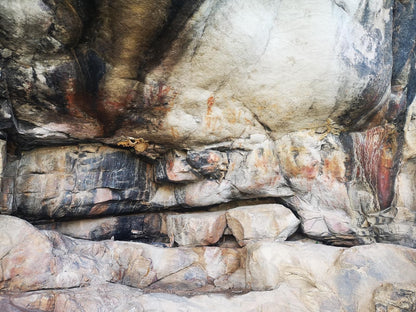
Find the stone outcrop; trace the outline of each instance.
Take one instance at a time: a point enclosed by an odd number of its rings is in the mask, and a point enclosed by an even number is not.
[[[254,309],[263,309],[267,311],[369,311],[375,308],[379,310],[390,305],[403,308],[414,306],[413,294],[416,283],[416,253],[414,249],[392,245],[378,244],[354,247],[349,249],[302,242],[257,242],[239,250],[215,247],[194,247],[162,248],[134,242],[107,241],[95,242],[69,238],[51,231],[39,231],[26,222],[14,217],[0,216],[0,222],[2,230],[0,296],[0,306],[4,312],[15,309],[46,311],[75,311],[76,307],[83,306],[88,310],[116,311],[127,302],[138,311],[156,309],[181,310],[179,303],[192,306],[191,311],[207,311],[215,306],[221,311],[250,311]],[[179,299],[178,294],[229,291],[233,292],[253,290],[260,291],[249,294],[227,297],[220,295],[203,295]],[[177,295],[152,294],[156,291],[170,292]],[[129,286],[128,291],[122,286]]]
[[[265,204],[267,205],[247,206],[243,206],[228,210],[226,214],[228,226],[240,245],[244,246],[248,243],[255,242],[261,240],[284,241],[290,236],[295,233],[300,222],[293,214],[290,210],[281,205],[275,204]]]
[[[173,214],[167,215],[166,219],[167,229],[167,234],[171,239],[171,243],[175,242],[180,246],[212,245],[218,242],[224,232],[226,225],[226,221],[225,214],[220,211],[218,212],[196,213],[181,214],[177,215]]]
[[[416,185],[416,2],[412,0],[257,0],[112,0],[2,0],[0,4],[0,311],[142,311],[155,310],[224,311],[415,311]]]

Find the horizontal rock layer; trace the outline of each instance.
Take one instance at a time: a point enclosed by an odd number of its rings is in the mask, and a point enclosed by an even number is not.
[[[4,0],[0,2],[0,214],[16,215],[33,223],[38,229],[15,217],[0,215],[0,310],[5,311],[182,311],[260,311],[415,311],[415,249],[381,243],[386,242],[416,248],[416,143],[415,139],[416,119],[416,4],[414,0],[240,1],[113,0],[109,1],[50,0]]]
[[[411,209],[394,206],[394,185],[397,169],[399,139],[395,129],[387,126],[374,128],[365,132],[337,135],[330,133],[318,134],[308,131],[293,133],[275,141],[262,137],[247,150],[234,149],[223,152],[215,149],[170,153],[155,161],[136,156],[128,151],[99,145],[87,145],[41,148],[23,153],[21,158],[8,163],[5,169],[3,188],[2,211],[32,219],[59,218],[75,218],[154,211],[165,209],[201,208],[237,200],[263,198],[279,198],[299,215],[304,233],[314,238],[326,240],[335,244],[356,244],[361,242],[388,241],[414,246],[414,232],[408,230],[408,223],[415,219],[415,212]]]
[[[136,310],[163,309],[168,306],[170,311],[182,310],[185,303],[191,311],[205,311],[215,305],[221,311],[231,310],[248,311],[261,308],[267,311],[338,311],[366,311],[392,303],[396,290],[382,286],[388,283],[410,290],[416,285],[416,253],[414,249],[392,245],[376,244],[347,249],[300,242],[275,243],[267,242],[257,242],[239,250],[227,248],[209,247],[190,248],[186,247],[172,248],[161,248],[140,243],[111,241],[93,242],[69,238],[51,231],[39,231],[24,221],[13,217],[1,216],[2,238],[1,256],[0,305],[5,312],[14,308],[25,310],[53,311],[60,310],[73,311],[81,305],[84,309],[110,311],[119,309],[129,303],[131,308]],[[244,291],[251,290],[266,291],[228,297],[221,295],[203,295],[181,299],[172,295],[151,293],[157,291],[193,294],[200,292],[215,292],[229,289]],[[398,305],[413,304],[411,296],[401,293],[397,296],[404,298]]]

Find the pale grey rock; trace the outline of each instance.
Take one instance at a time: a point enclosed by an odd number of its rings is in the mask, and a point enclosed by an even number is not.
[[[233,189],[238,190],[238,197],[287,197],[295,194],[288,184],[282,171],[280,157],[277,147],[279,142],[270,140],[267,136],[259,137],[259,142],[253,143],[250,147],[250,151],[245,152],[241,151],[235,151],[229,154],[229,169],[225,178],[232,183]]]
[[[347,249],[307,243],[286,243],[260,243],[249,245],[247,249],[247,284],[253,289],[259,290],[274,289],[285,283],[306,283],[319,289],[321,293],[333,293],[340,301],[344,311],[370,311],[374,308],[373,293],[382,283],[407,283],[412,284],[416,282],[416,269],[414,260],[416,256],[415,250],[410,248],[385,244],[376,244],[354,247]]]
[[[320,281],[328,278],[328,270],[333,265],[344,249],[336,247],[328,248],[327,246],[319,244],[288,242],[283,243],[260,242],[247,246],[246,281],[250,288],[257,290],[268,290],[276,288],[280,284],[292,279],[300,279],[315,285]]]
[[[182,144],[206,144],[249,135],[270,133],[276,138],[288,132],[325,125],[327,118],[339,119],[349,127],[356,123],[362,124],[369,113],[383,105],[389,99],[392,56],[391,52],[392,8],[381,1],[358,1],[340,4],[332,1],[325,2],[300,0],[294,3],[261,1],[252,2],[230,1],[225,2],[205,1],[189,21],[160,66],[153,70],[146,78],[145,92],[161,83],[169,92],[175,95],[163,125],[155,135],[175,133],[177,139],[186,138]],[[357,107],[354,103],[367,92],[376,92],[377,98]],[[321,12],[317,16],[311,12]],[[186,42],[186,50],[181,49]]]
[[[242,267],[243,267],[242,250],[238,249],[230,248],[206,247],[203,251],[203,261],[205,270],[208,276],[209,277],[215,280],[222,276],[226,275],[228,279],[230,275],[234,273]],[[239,283],[244,282],[244,278],[241,278]],[[235,289],[239,287],[237,287],[231,287]]]
[[[301,312],[320,311],[332,312],[337,311],[344,311],[335,297],[331,294],[323,295],[309,285],[309,291],[302,294],[295,287],[284,285],[276,290],[264,292],[253,292],[241,295],[229,296],[221,294],[200,295],[191,297],[183,297],[164,293],[144,294],[131,288],[114,284],[103,284],[96,287],[86,287],[68,290],[47,290],[17,294],[11,297],[0,296],[0,306],[3,311],[16,311],[16,308],[26,311],[33,309],[40,311],[59,311],[76,312],[81,308],[87,311],[132,311],[136,312],[149,311],[182,311],[197,312],[212,311],[213,307],[220,312],[262,311],[266,312],[285,311]],[[314,300],[302,301],[308,297],[316,299]]]
[[[52,24],[53,18],[53,12],[42,2],[33,3],[29,0],[7,1],[2,1],[0,8],[1,13],[0,16],[2,33],[6,36],[1,41],[2,44],[8,43],[9,49],[18,50],[27,50],[32,52],[41,46],[41,39],[50,40],[51,38],[48,33],[50,25]]]
[[[297,230],[300,222],[290,210],[290,209],[278,204],[267,204],[263,205],[245,206],[231,209],[226,212],[227,225],[237,240],[241,247],[249,243],[262,240],[277,241],[284,241]]]
[[[150,289],[154,289],[158,290],[160,289],[168,291],[179,291],[177,290],[186,291],[193,291],[202,288],[207,285],[208,281],[208,277],[206,271],[198,265],[194,265],[196,266],[191,266],[172,274],[161,280],[151,285]]]
[[[0,289],[17,290],[23,291],[40,289],[45,288],[52,288],[56,285],[51,280],[51,275],[53,274],[55,265],[52,243],[42,234],[28,223],[20,219],[14,217],[1,215],[0,218],[1,229],[0,234],[0,259],[1,264],[0,275]]]
[[[171,240],[172,245],[174,241],[180,246],[187,246],[210,245],[215,244],[223,235],[226,225],[226,220],[225,213],[221,211],[216,212],[189,213],[183,214],[170,214],[166,216],[167,233]]]

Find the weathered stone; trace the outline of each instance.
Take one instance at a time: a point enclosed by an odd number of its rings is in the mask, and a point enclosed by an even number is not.
[[[184,144],[212,143],[250,134],[271,132],[275,136],[304,128],[312,128],[324,125],[328,118],[339,118],[346,125],[351,126],[360,120],[365,120],[367,113],[383,105],[390,93],[391,62],[391,52],[392,7],[381,2],[361,1],[353,4],[326,2],[298,1],[295,6],[279,2],[242,3],[237,1],[218,3],[214,1],[204,3],[179,35],[172,48],[160,65],[147,76],[148,89],[161,84],[170,98],[164,124],[159,128],[158,137],[163,133],[183,140]],[[306,13],[319,11],[325,19]],[[241,20],[256,27],[242,27]],[[359,107],[354,104],[360,97],[364,100]],[[376,98],[369,98],[369,94],[377,94]],[[224,32],[228,35],[224,44]],[[185,42],[187,49],[181,50]]]
[[[210,245],[215,244],[220,239],[224,232],[226,225],[226,220],[225,213],[221,211],[216,212],[191,213],[183,214],[171,214],[166,216],[167,229],[167,233],[171,240],[172,245],[174,241],[180,246],[187,246]]]
[[[117,240],[138,240],[148,242],[168,242],[166,233],[162,233],[162,215],[156,214],[142,214],[138,215],[119,216],[104,218],[57,222],[37,225],[38,228],[44,230],[54,230],[66,235],[76,238],[95,240],[101,240],[113,238]]]
[[[292,234],[296,231],[300,222],[288,208],[278,204],[269,204],[265,205],[245,206],[228,210],[226,214],[227,224],[240,245],[243,246],[251,242],[255,242],[261,240],[284,241]]]
[[[302,293],[292,286],[284,285],[276,290],[264,292],[255,292],[234,296],[228,296],[221,294],[200,295],[191,297],[184,297],[168,294],[143,294],[129,287],[113,284],[105,284],[94,287],[85,287],[67,290],[47,290],[16,294],[9,296],[0,296],[0,308],[4,311],[15,311],[20,308],[22,312],[36,309],[49,312],[58,311],[76,312],[81,309],[88,311],[100,310],[105,312],[109,311],[183,311],[184,307],[190,312],[198,312],[211,311],[214,306],[216,311],[227,312],[254,311],[258,310],[267,312],[284,311],[302,312],[319,311],[344,311],[333,294],[322,295],[316,288],[306,285],[308,292]],[[314,300],[307,299],[314,298]]]
[[[205,150],[201,152],[188,152],[186,158],[187,162],[200,174],[205,177],[209,179],[222,180],[226,173],[228,169],[228,158],[226,153],[222,153],[214,150]]]
[[[0,274],[0,289],[27,291],[45,288],[54,288],[55,284],[51,280],[52,275],[56,272],[56,264],[54,260],[53,249],[52,243],[41,233],[25,221],[9,216],[0,216],[0,225],[1,230],[0,235],[0,261],[1,265]]]
[[[166,181],[171,182],[187,182],[199,180],[199,178],[196,174],[191,166],[187,163],[186,158],[186,153],[175,151],[166,155],[164,160],[159,162],[155,170],[155,177],[157,182],[162,182]]]
[[[374,306],[376,312],[399,311],[408,312],[416,310],[416,283],[414,284],[384,284],[375,290],[374,295]]]
[[[145,207],[154,189],[151,179],[152,168],[145,162],[135,157],[130,152],[97,145],[82,145],[56,148],[44,148],[25,153],[18,162],[14,178],[13,203],[12,211],[16,214],[37,218],[104,215],[139,211]]]
[[[355,247],[347,249],[307,243],[293,243],[258,243],[247,246],[247,284],[250,288],[258,290],[274,289],[285,283],[306,283],[320,289],[320,293],[333,292],[341,303],[344,311],[370,311],[374,308],[373,293],[382,283],[416,283],[416,267],[415,263],[416,251],[410,248],[385,244],[377,244]]]
[[[88,1],[70,0],[4,0],[0,2],[0,213],[17,215],[85,240],[75,239],[53,231],[39,231],[23,221],[0,215],[0,311],[124,311],[129,310],[188,311],[299,311],[355,311],[414,310],[415,249],[381,244],[343,248],[320,245],[317,241],[344,246],[385,242],[416,247],[416,148],[415,133],[416,53],[416,4],[414,0],[295,1],[140,0]],[[249,198],[254,203],[285,204],[300,218],[298,236],[286,243],[255,242],[241,249],[225,227],[224,215],[214,232],[216,221],[207,222],[183,211],[208,209],[211,216],[242,205]],[[134,242],[90,241],[110,238],[160,243],[165,241],[169,225],[164,221],[165,209],[181,211],[182,226],[171,231],[172,239],[193,245],[216,244],[216,247],[162,248]],[[271,225],[273,214],[257,214],[253,220],[264,220],[251,237],[282,240]],[[242,245],[248,241],[232,225],[228,224]],[[234,295],[216,294],[194,296],[206,292],[226,292]],[[163,294],[170,291],[187,297]]]
[[[109,282],[130,286],[141,289],[152,289],[181,291],[196,290],[210,283],[212,292],[224,289],[221,283],[214,287],[214,281],[218,278],[225,278],[230,276],[242,266],[240,252],[217,247],[213,249],[169,248],[162,248],[140,243],[131,242],[109,241],[95,242],[70,238],[53,231],[47,231],[41,232],[26,222],[11,216],[0,216],[2,249],[0,253],[1,259],[0,289],[4,291],[72,288]],[[244,285],[244,279],[238,281],[234,280],[235,285]],[[217,264],[214,269],[213,262]]]
[[[224,275],[228,276],[235,272],[242,267],[242,259],[241,250],[238,250],[231,248],[206,247],[203,251],[203,259],[204,267],[207,273],[208,277],[214,280]]]

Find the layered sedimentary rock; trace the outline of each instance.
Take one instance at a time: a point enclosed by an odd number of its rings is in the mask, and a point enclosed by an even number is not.
[[[0,2],[0,213],[19,217],[32,223],[35,227],[13,216],[0,216],[0,310],[9,311],[181,310],[185,304],[189,311],[205,311],[217,306],[219,311],[365,311],[414,310],[416,227],[416,97],[416,4],[414,0],[295,1],[147,0],[86,1],[64,0],[7,0]]]
[[[122,302],[130,302],[131,308],[141,311],[150,309],[167,310],[180,308],[179,303],[189,306],[190,311],[207,311],[216,305],[219,311],[233,311],[263,309],[267,311],[369,311],[376,307],[393,305],[402,297],[399,307],[415,306],[411,294],[416,276],[416,253],[414,249],[392,245],[376,244],[347,249],[301,242],[280,243],[272,242],[257,242],[239,250],[215,247],[196,247],[162,248],[139,243],[110,241],[94,242],[72,239],[54,232],[37,230],[26,222],[13,217],[1,216],[0,221],[2,228],[1,271],[0,290],[0,307],[5,311],[16,309],[37,309],[43,311],[74,311],[81,306],[90,311],[101,310],[106,311],[117,310]],[[185,291],[204,292],[217,292],[223,290],[244,291],[255,290],[260,292],[227,298],[222,295],[211,295],[180,299],[176,296],[151,293],[162,290],[181,294]],[[134,293],[131,288],[126,292],[122,285],[138,288]],[[399,292],[398,286],[409,290]],[[105,304],[106,299],[113,303]],[[25,290],[23,295],[18,290]],[[388,282],[390,286],[382,286]]]

